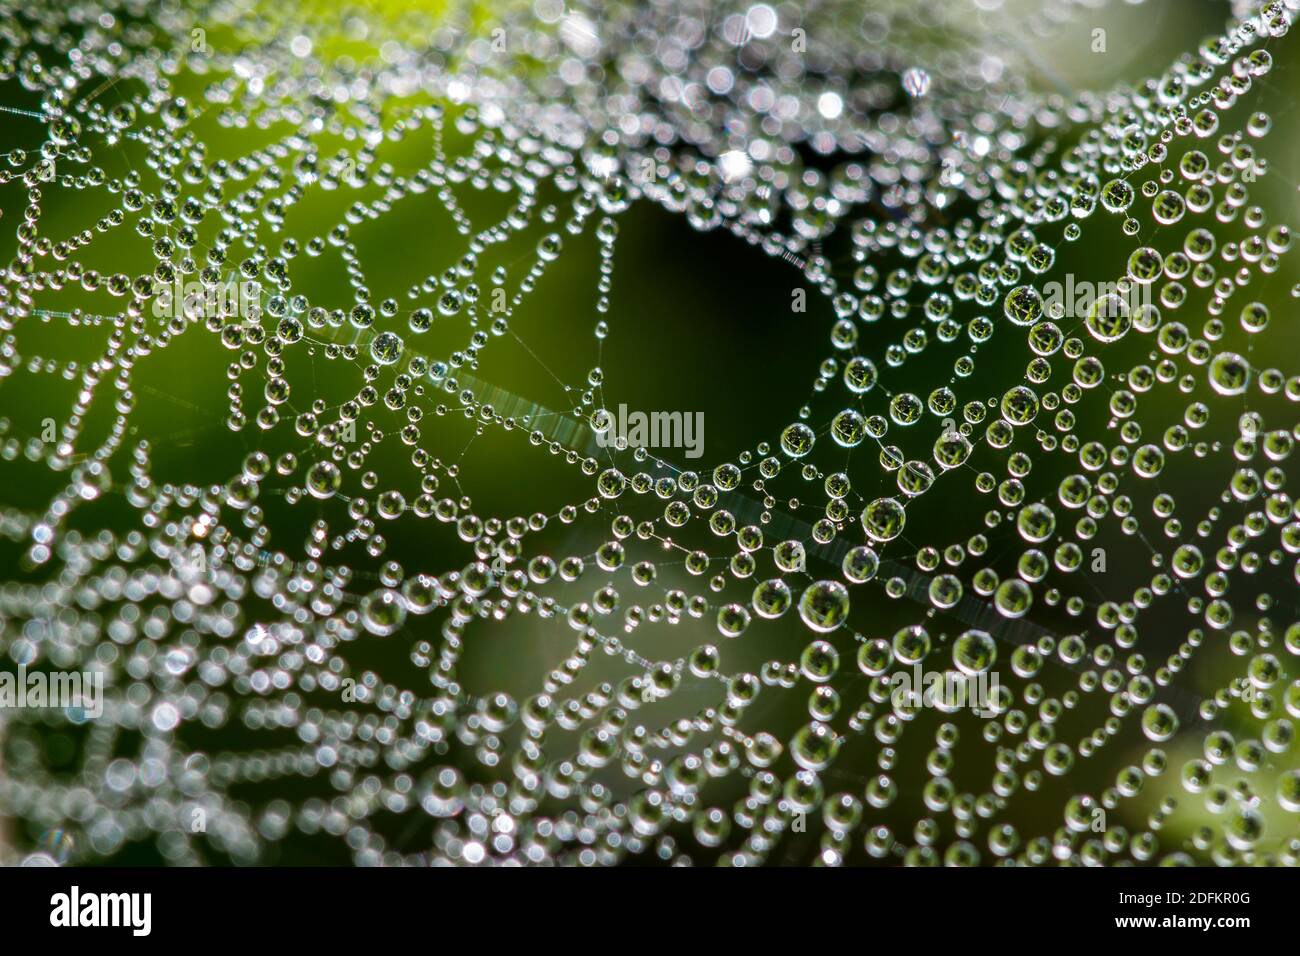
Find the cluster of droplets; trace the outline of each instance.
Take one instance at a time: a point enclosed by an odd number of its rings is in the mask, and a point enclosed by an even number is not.
[[[786,5],[630,4],[603,12],[542,1],[495,36],[458,23],[393,29],[351,17],[343,31],[382,52],[369,62],[326,57],[327,27],[229,20],[197,49],[192,16],[171,9],[152,22],[82,6],[27,12],[1,5],[0,78],[35,104],[15,111],[41,145],[8,152],[0,186],[23,213],[0,293],[0,389],[40,375],[75,383],[72,407],[49,428],[17,413],[0,421],[0,458],[14,481],[53,476],[47,502],[0,512],[0,532],[22,567],[0,591],[0,646],[8,665],[103,674],[103,711],[3,711],[0,807],[19,857],[32,864],[113,859],[145,844],[170,863],[274,861],[287,843],[328,838],[358,864],[615,863],[644,854],[668,862],[1143,863],[1300,861],[1293,720],[1299,720],[1300,503],[1286,491],[1300,375],[1272,366],[1285,320],[1268,301],[1293,237],[1250,199],[1271,117],[1239,106],[1271,69],[1296,3],[1241,4],[1227,29],[1143,84],[1070,99],[1032,94],[1017,65],[986,54],[1005,24],[946,14],[944,4],[832,5],[802,21]],[[829,344],[802,407],[751,449],[687,469],[613,434],[618,393],[599,362],[619,334],[614,259],[623,216],[638,201],[658,204],[700,231],[729,230],[826,305]],[[162,481],[153,462],[177,436],[140,437],[132,420],[160,393],[146,370],[197,339],[227,359],[225,405],[213,420],[247,449],[213,484]],[[525,307],[554,264],[590,232],[598,246],[593,363],[579,384],[562,382],[526,340]],[[462,252],[394,298],[372,295],[362,232],[429,195]],[[583,493],[562,505],[521,474],[515,515],[478,506],[461,481],[466,428],[570,468]],[[566,655],[517,696],[470,672],[476,645],[504,657],[534,629],[567,636]],[[561,385],[569,406],[553,411],[491,376],[502,343],[518,343]],[[979,711],[895,693],[896,677],[923,671],[963,690],[997,676]],[[95,345],[88,361],[29,352],[25,332],[55,322]],[[82,261],[134,233],[153,256],[145,270],[101,275]],[[1071,266],[1086,245],[1123,247],[1118,275],[1093,275],[1077,294]],[[295,214],[339,191],[351,201],[328,226],[292,239]],[[109,209],[92,226],[55,240],[41,222],[92,202]],[[113,314],[55,308],[65,288],[121,307]],[[1062,20],[1071,4],[1054,0],[1030,21],[1034,33]],[[389,558],[389,538],[427,540],[405,563]],[[494,225],[475,224],[483,195],[500,199]],[[666,654],[671,627],[695,646]],[[403,667],[374,657],[396,643]],[[1114,781],[1090,774],[1106,753]],[[222,52],[244,30],[260,41]],[[118,152],[140,160],[113,176]]]

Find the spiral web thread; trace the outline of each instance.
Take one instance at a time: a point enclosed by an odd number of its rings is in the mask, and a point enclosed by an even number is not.
[[[388,20],[367,10],[299,21],[247,4],[0,4],[0,66],[8,140],[0,203],[17,239],[2,285],[3,481],[17,500],[0,517],[12,579],[0,591],[0,643],[8,669],[102,673],[104,710],[3,708],[0,802],[13,858],[32,864],[125,860],[141,846],[173,864],[276,862],[296,838],[332,843],[357,864],[861,863],[1296,862],[1300,774],[1294,767],[1300,508],[1287,490],[1300,380],[1287,363],[1283,277],[1292,234],[1250,201],[1273,119],[1250,105],[1283,53],[1296,3],[1236,3],[1226,29],[1140,84],[1079,93],[1032,52],[1039,38],[1086,26],[1077,4],[1053,1],[1015,19],[999,3],[744,5],[698,3],[461,8]],[[623,223],[642,204],[656,204],[700,232],[726,231],[824,306],[822,357],[806,404],[745,450],[712,429],[704,460],[609,441],[620,393],[600,362],[620,339],[615,250]],[[580,382],[535,331],[527,307],[556,264],[590,234],[597,250],[595,362]],[[384,232],[379,255],[421,263],[405,298],[372,299],[359,234],[428,195],[444,214],[429,253]],[[1126,264],[1111,295],[1072,315],[1045,293],[1072,249],[1121,243]],[[565,643],[559,665],[538,664],[525,698],[462,677],[463,657],[477,641],[515,668],[513,634]],[[480,511],[469,476],[476,444],[496,436],[535,462],[507,512]],[[985,714],[897,697],[891,680],[912,670],[1001,677]],[[150,370],[193,341],[228,364],[226,396],[198,405]],[[494,371],[503,342],[534,362],[549,399]],[[157,478],[154,457],[188,449],[215,484]],[[75,396],[49,426],[23,390],[48,379]],[[297,239],[296,216],[341,192],[344,213]],[[1139,557],[1141,574],[1097,572],[1098,555]],[[137,424],[145,407],[190,415],[180,427]],[[239,462],[211,461],[221,431],[243,443]],[[924,546],[907,531],[937,520],[949,538]],[[685,632],[689,650],[665,656],[662,629]],[[233,277],[252,299],[173,293],[227,288]],[[430,545],[387,559],[388,535]],[[1177,472],[1205,477],[1175,495],[1161,488]],[[569,486],[584,490],[561,507],[536,505]],[[367,662],[380,644],[408,666]],[[775,655],[750,668],[744,646]],[[912,752],[926,769],[903,779]]]

